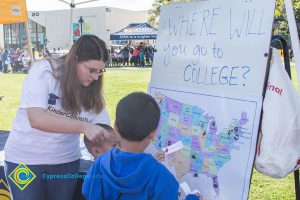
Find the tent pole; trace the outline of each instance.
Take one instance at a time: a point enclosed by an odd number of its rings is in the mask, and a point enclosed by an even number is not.
[[[32,49],[31,44],[31,37],[30,37],[28,25],[29,21],[27,9],[26,4],[27,6],[27,4],[26,0],[25,0],[25,4],[27,17],[27,21],[23,22],[25,23],[25,29],[27,41],[28,51],[30,58],[30,62],[29,69],[30,69],[34,61]]]
[[[29,20],[26,22],[25,23],[25,28],[26,36],[27,40],[28,52],[30,56],[30,60],[31,58],[29,69],[30,69],[34,61],[32,49],[31,44],[31,40],[29,32],[28,24]]]

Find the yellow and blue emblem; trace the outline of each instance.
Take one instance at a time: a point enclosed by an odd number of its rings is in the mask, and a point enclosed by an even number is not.
[[[0,179],[0,200],[11,200],[11,196],[8,185],[6,183],[3,179]]]
[[[25,164],[21,162],[9,175],[8,177],[22,190],[24,190],[36,177],[36,176]]]

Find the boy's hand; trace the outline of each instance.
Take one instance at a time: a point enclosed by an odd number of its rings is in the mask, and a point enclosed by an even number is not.
[[[204,200],[204,199],[200,192],[196,192],[198,193],[192,193],[188,195],[187,194],[186,200],[187,200],[190,199],[188,200],[198,198],[200,200]]]
[[[155,158],[160,162],[166,161],[165,160],[165,153],[166,152],[162,151],[160,152],[159,152],[155,154]]]
[[[200,200],[204,200],[203,197],[200,192],[198,192],[195,194],[199,199]]]

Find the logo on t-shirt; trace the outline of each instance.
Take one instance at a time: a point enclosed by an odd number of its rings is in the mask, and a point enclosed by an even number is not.
[[[56,105],[56,100],[61,98],[56,95],[52,93],[49,94],[48,104],[52,105]]]
[[[84,121],[88,122],[88,118],[79,116],[80,115],[72,114],[71,112],[67,112],[62,109],[60,105],[56,105],[58,99],[60,99],[61,98],[52,93],[49,94],[48,105],[48,109],[49,111],[58,115],[64,116],[69,118],[77,120]]]

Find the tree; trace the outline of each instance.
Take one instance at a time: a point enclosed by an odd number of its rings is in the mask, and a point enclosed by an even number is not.
[[[158,18],[160,14],[161,6],[164,4],[160,1],[162,0],[155,0],[153,4],[152,3],[152,7],[148,12],[150,16],[148,20],[148,23],[155,27],[157,27],[158,23]]]
[[[277,0],[276,5],[275,17],[275,21],[276,27],[275,26],[274,34],[277,34],[282,35],[288,40],[290,40],[289,30],[287,20],[286,12],[284,4],[284,0]],[[296,20],[298,29],[298,35],[300,30],[300,29],[298,25],[299,24],[300,16],[300,0],[293,0],[292,2],[294,10]]]
[[[148,20],[148,23],[155,27],[159,26],[158,25],[160,12],[161,11],[161,7],[165,4],[167,4],[171,2],[167,0],[155,0],[153,4],[152,3],[152,7],[148,12],[150,16]]]
[[[152,3],[152,7],[148,12],[150,16],[148,20],[148,23],[155,27],[159,26],[158,25],[160,12],[163,5],[168,4],[172,2],[190,2],[193,0],[155,0],[153,4]]]

